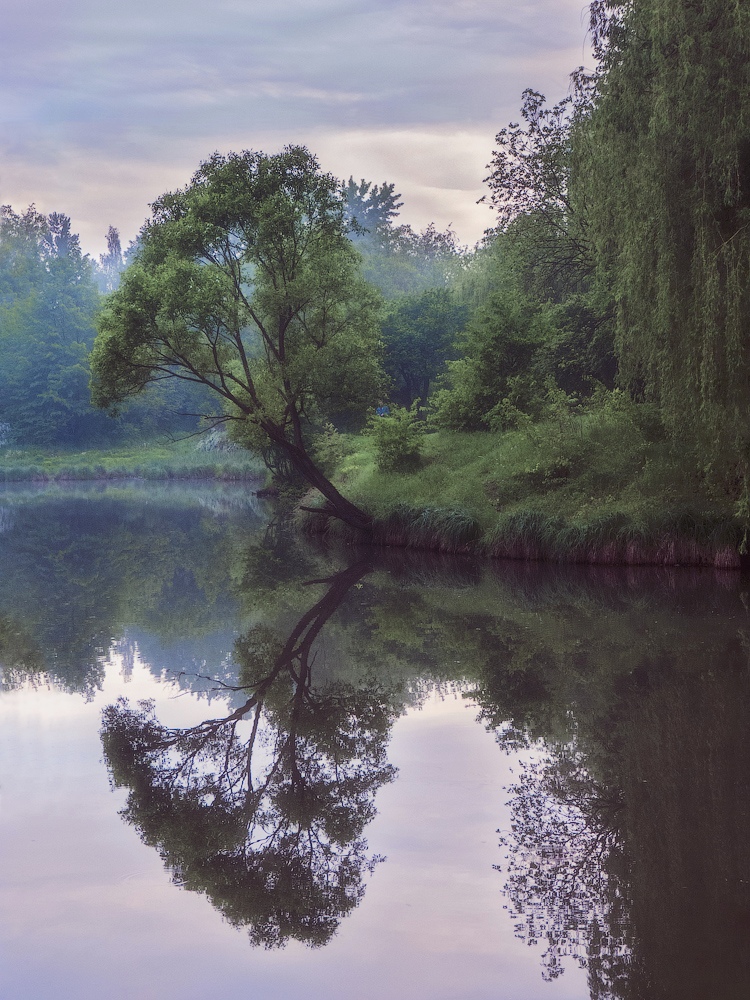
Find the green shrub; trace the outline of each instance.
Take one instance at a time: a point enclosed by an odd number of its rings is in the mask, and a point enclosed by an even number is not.
[[[348,452],[344,437],[338,431],[332,422],[326,422],[322,432],[316,436],[313,453],[316,462],[325,475],[331,476],[342,463]]]
[[[389,415],[372,417],[368,427],[374,441],[377,467],[382,472],[405,471],[412,470],[419,466],[422,455],[424,424],[418,417],[418,400],[408,409],[393,405]]]

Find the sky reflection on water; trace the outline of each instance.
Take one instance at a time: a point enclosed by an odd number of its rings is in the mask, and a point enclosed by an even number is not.
[[[424,558],[414,553],[333,553],[305,547],[238,503],[126,493],[95,498],[3,495],[8,514],[0,541],[0,762],[0,996],[15,1000],[129,1000],[239,996],[443,1000],[518,1000],[526,997],[615,1000],[745,1000],[750,989],[750,747],[749,582],[736,574],[589,569]],[[259,799],[244,779],[226,784],[225,747],[247,774],[231,725],[217,724],[200,768],[169,772],[209,719],[225,719],[262,692],[256,780],[274,776]],[[320,841],[307,863],[300,842],[312,833]],[[256,836],[279,821],[267,851]],[[121,694],[129,699],[131,716],[112,707]],[[152,716],[137,713],[141,699],[154,699]],[[251,948],[249,936],[286,948]],[[254,716],[246,713],[239,738],[245,741]],[[343,872],[348,895],[329,881]]]
[[[140,663],[124,686],[116,662],[108,668],[102,690],[91,702],[54,690],[9,692],[0,701],[3,760],[11,753],[15,766],[5,770],[0,826],[5,864],[1,887],[3,994],[16,1000],[49,996],[65,1000],[174,997],[203,998],[219,987],[224,996],[243,996],[250,985],[255,996],[271,998],[349,996],[375,1000],[406,995],[419,998],[551,996],[582,997],[582,976],[574,970],[551,988],[542,983],[532,955],[513,935],[492,866],[499,859],[495,829],[505,821],[507,762],[488,733],[475,722],[476,710],[457,695],[434,696],[396,722],[389,757],[399,769],[398,780],[378,793],[378,815],[366,832],[371,849],[388,859],[375,870],[362,905],[347,918],[328,947],[313,952],[296,943],[276,952],[249,949],[245,934],[226,925],[203,897],[175,888],[157,855],[116,815],[126,796],[109,788],[98,735],[100,709],[124,689],[131,698],[164,697],[163,688]],[[205,703],[189,697],[166,698],[171,724],[189,725],[205,716]]]

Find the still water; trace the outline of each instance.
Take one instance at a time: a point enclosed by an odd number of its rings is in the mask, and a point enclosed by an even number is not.
[[[327,551],[290,538],[242,488],[105,488],[50,492],[5,489],[0,495],[0,996],[5,1000],[202,1000],[206,997],[509,1000],[528,998],[744,998],[750,997],[750,591],[744,579],[732,574],[581,569],[426,558],[403,552]]]

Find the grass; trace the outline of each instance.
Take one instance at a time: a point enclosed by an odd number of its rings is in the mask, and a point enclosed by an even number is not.
[[[192,440],[171,443],[150,441],[104,449],[74,450],[70,449],[16,448],[0,448],[0,482],[50,482],[137,479],[162,481],[194,479],[228,481],[255,479],[266,474],[260,460],[245,452],[199,451]]]
[[[336,485],[374,516],[376,543],[455,552],[480,551],[496,557],[616,564],[740,566],[739,550],[743,534],[734,516],[732,498],[711,489],[655,429],[650,411],[632,406],[625,410],[607,409],[538,424],[529,429],[500,433],[461,433],[441,431],[425,435],[422,462],[416,469],[397,472],[378,471],[373,440],[365,435],[346,438],[347,454],[338,466]]]

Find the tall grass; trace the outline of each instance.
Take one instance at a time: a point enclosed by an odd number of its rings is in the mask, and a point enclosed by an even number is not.
[[[452,553],[465,553],[475,549],[475,544],[482,535],[482,528],[478,521],[466,510],[451,508],[428,507],[422,508],[399,503],[385,518],[376,519],[373,529],[373,541],[377,544]]]
[[[501,517],[482,547],[491,557],[609,565],[712,566],[719,568],[741,568],[742,561],[739,551],[742,535],[739,525],[731,519],[685,510],[676,512],[661,512],[646,520],[637,520],[624,513],[597,516],[588,521],[569,522],[560,517],[537,511],[520,512]]]
[[[564,427],[557,422],[505,433],[455,433],[443,431],[425,436],[423,462],[417,470],[388,473],[378,469],[373,443],[365,436],[350,439],[337,479],[344,491],[374,516],[373,541],[377,544],[449,552],[480,552],[492,557],[578,563],[673,566],[688,565],[738,568],[743,562],[739,552],[743,534],[734,515],[732,498],[711,492],[710,487],[693,473],[691,464],[675,452],[660,433],[651,411],[630,405],[604,407],[567,421]],[[319,517],[307,526],[310,531],[328,530]]]

